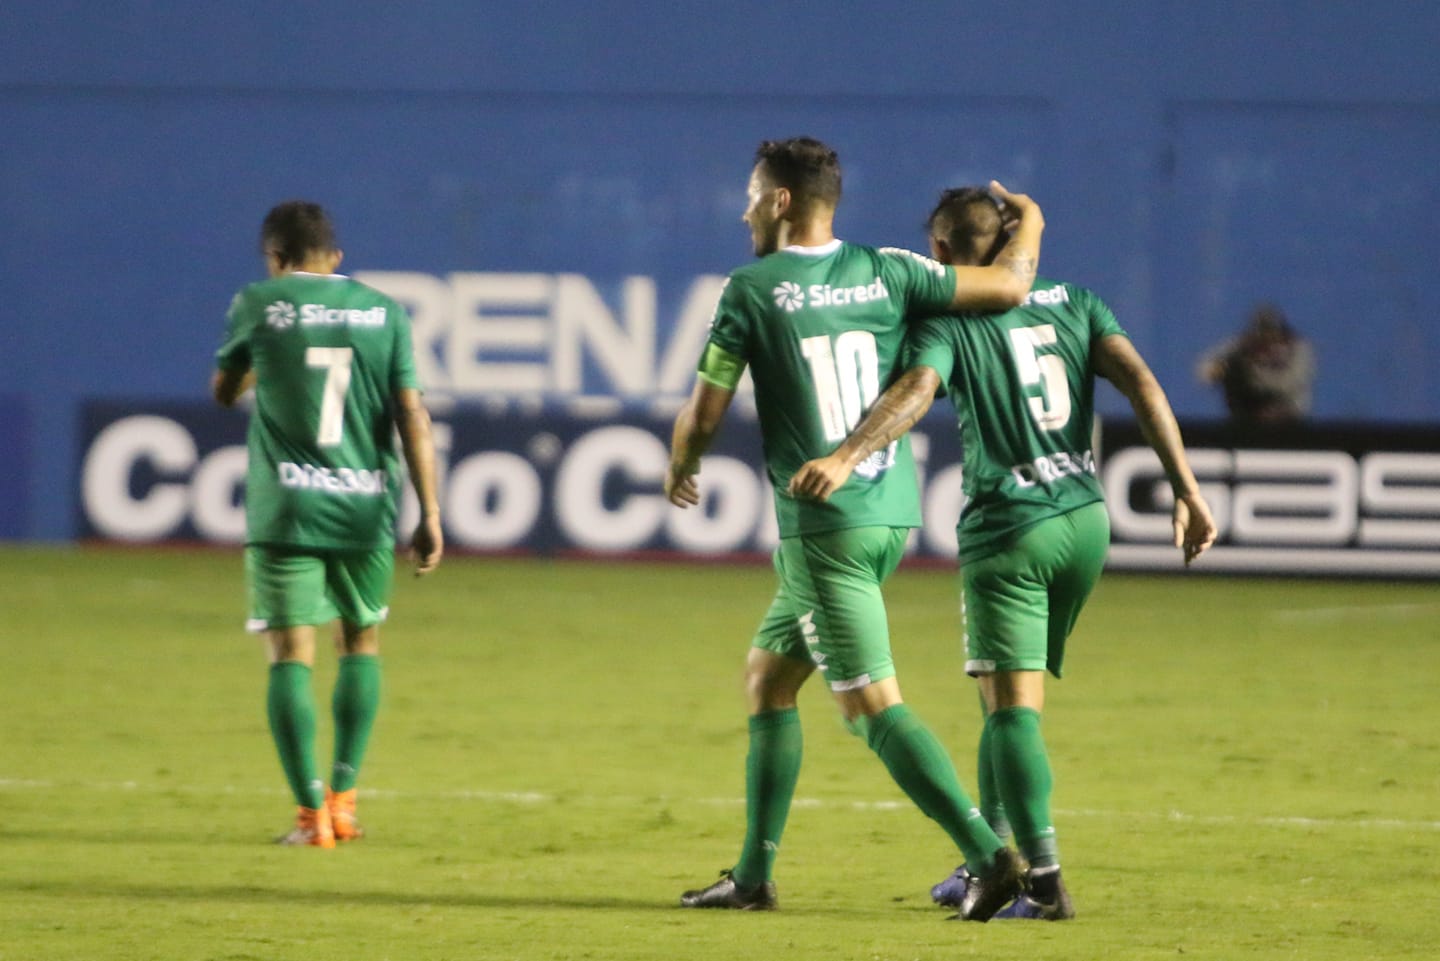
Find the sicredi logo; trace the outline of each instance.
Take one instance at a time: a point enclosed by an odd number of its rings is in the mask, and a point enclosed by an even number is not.
[[[1031,291],[1025,299],[1024,305],[1053,306],[1069,302],[1068,291],[1062,286],[1057,286],[1046,289]]]
[[[267,325],[278,330],[287,329],[293,325],[297,317],[297,312],[293,304],[285,301],[278,301],[265,306],[265,318]]]
[[[868,303],[889,298],[888,290],[881,279],[877,278],[874,282],[846,287],[835,287],[829,284],[813,284],[805,291],[795,282],[785,281],[772,291],[776,305],[791,314],[803,306],[816,307],[837,307]]]
[[[803,292],[799,285],[790,281],[784,281],[772,291],[775,304],[783,309],[788,313],[792,313],[800,308],[804,302]]]
[[[387,313],[386,308],[378,306],[363,310],[357,309],[330,308],[322,304],[303,304],[300,309],[300,325],[305,326],[331,326],[344,325],[354,327],[381,327],[385,325]]]

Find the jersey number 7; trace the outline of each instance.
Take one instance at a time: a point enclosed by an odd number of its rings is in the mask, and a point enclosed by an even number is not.
[[[339,446],[342,439],[345,398],[351,381],[353,349],[348,347],[318,347],[312,346],[307,348],[305,358],[307,367],[323,369],[327,371],[322,391],[319,420],[316,438],[317,445],[323,447]]]

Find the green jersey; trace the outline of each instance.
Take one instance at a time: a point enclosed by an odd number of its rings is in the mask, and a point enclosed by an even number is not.
[[[215,356],[218,368],[228,371],[256,371],[255,405],[249,423],[246,495],[247,543],[348,550],[375,549],[393,545],[400,472],[393,441],[395,396],[400,389],[417,387],[408,315],[394,300],[346,276],[294,273],[249,285],[236,294],[228,314],[226,339]]]
[[[866,461],[827,502],[794,499],[785,492],[790,479],[805,461],[830,453],[841,443],[891,381],[899,365],[906,312],[934,313],[949,308],[955,285],[953,269],[908,251],[853,245],[836,240],[819,248],[785,248],[731,273],[717,307],[700,376],[732,388],[744,364],[751,368],[768,475],[773,486],[781,537],[867,526],[916,527],[920,522],[918,484],[907,437]],[[715,348],[736,361],[719,377],[710,361]]]
[[[1110,334],[1124,334],[1109,308],[1089,289],[1037,278],[1024,304],[1001,314],[935,317],[916,323],[910,332],[905,351],[905,367],[928,366],[938,371],[958,415],[964,455],[963,486],[966,502],[957,527],[961,562],[1001,551],[1013,534],[1039,521],[1103,499],[1092,448],[1094,378],[1090,363],[1092,344]]]

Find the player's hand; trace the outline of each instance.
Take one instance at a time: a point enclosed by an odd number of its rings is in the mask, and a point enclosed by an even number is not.
[[[1012,193],[997,181],[992,180],[989,185],[991,193],[1001,202],[1003,219],[1007,230],[1013,229],[1024,217],[1041,218],[1042,216],[1039,205],[1028,195],[1020,193]]]
[[[700,504],[700,495],[696,478],[698,472],[672,464],[667,473],[664,485],[665,494],[671,503],[682,509]]]
[[[1186,567],[1212,545],[1217,535],[1216,526],[1207,503],[1198,493],[1176,497],[1172,515],[1175,546],[1183,550]]]
[[[440,563],[444,547],[443,543],[444,539],[440,521],[438,515],[432,515],[421,519],[414,532],[411,542],[411,558],[414,565],[415,576],[422,576],[434,570]]]
[[[791,496],[811,499],[823,502],[849,478],[853,468],[847,465],[844,459],[834,454],[805,462],[792,478],[786,489]]]

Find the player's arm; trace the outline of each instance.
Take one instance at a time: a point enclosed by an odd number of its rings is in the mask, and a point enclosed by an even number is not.
[[[846,481],[857,465],[907,432],[929,410],[941,382],[938,372],[929,366],[920,365],[910,369],[890,386],[841,445],[829,455],[806,462],[792,477],[787,488],[790,495],[824,501]]]
[[[410,477],[420,505],[420,519],[412,537],[412,555],[417,576],[435,570],[441,560],[444,544],[440,518],[436,464],[430,417],[417,388],[402,388],[396,394],[396,425]]]
[[[696,382],[691,395],[678,414],[673,427],[669,466],[664,484],[665,493],[670,502],[681,508],[699,504],[698,476],[702,456],[707,452],[728,410],[745,367],[744,360],[711,342],[707,346],[701,361]]]
[[[990,190],[1003,202],[1005,219],[1011,224],[1009,240],[989,266],[956,266],[952,307],[965,310],[1002,311],[1021,305],[1032,288],[1036,273],[1044,222],[1040,207],[1027,195],[1009,192],[996,181],[991,181]]]
[[[1101,337],[1092,352],[1092,364],[1096,372],[1114,384],[1129,401],[1145,438],[1159,458],[1175,497],[1172,519],[1175,545],[1182,548],[1187,566],[1207,549],[1216,539],[1216,526],[1186,457],[1179,427],[1164,391],[1128,337],[1117,333]]]
[[[242,395],[254,387],[256,378],[253,367],[239,370],[218,369],[213,373],[211,385],[213,398],[221,406],[227,408],[233,407]]]

